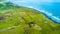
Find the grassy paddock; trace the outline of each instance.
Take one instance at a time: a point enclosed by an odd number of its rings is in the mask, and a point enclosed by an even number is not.
[[[0,30],[0,34],[60,34],[60,28],[59,30],[60,26],[60,25],[56,24],[52,21],[45,17],[43,14],[35,12],[35,10],[28,8],[20,6],[16,6],[15,4],[9,5],[8,4],[10,3],[6,3],[6,5],[1,6],[3,4],[0,4]]]

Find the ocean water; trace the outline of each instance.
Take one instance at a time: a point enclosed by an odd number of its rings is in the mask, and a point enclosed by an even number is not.
[[[59,24],[60,22],[60,2],[54,2],[52,3],[44,3],[39,5],[40,7],[38,8],[46,11],[44,12],[48,12],[48,14],[44,14],[48,16],[48,18]],[[50,15],[49,16],[49,14],[50,14]]]
[[[31,1],[23,0],[11,0],[8,2],[14,3],[18,6],[23,6],[31,8],[38,10],[38,12],[41,12],[40,10],[42,10],[42,12],[45,16],[47,16],[47,18],[48,18],[56,22],[56,23],[60,23],[60,2],[55,2],[57,1],[53,2],[55,1],[52,2],[52,0],[50,1],[42,1],[36,0],[38,1],[29,0]]]
[[[60,3],[58,2],[56,3],[46,3],[45,5],[45,3],[41,5],[40,5],[42,9],[47,11],[51,13],[55,16],[59,18],[60,18]]]
[[[55,22],[56,23],[60,24],[60,2],[32,2],[28,1],[30,2],[20,1],[21,2],[17,1],[19,2],[15,1],[16,2],[11,1],[11,2],[16,4],[20,6],[23,6],[35,9],[37,9],[39,13],[39,10],[42,10],[42,12],[46,17],[47,15],[47,19],[48,18]],[[43,11],[44,11],[44,12],[43,13]]]

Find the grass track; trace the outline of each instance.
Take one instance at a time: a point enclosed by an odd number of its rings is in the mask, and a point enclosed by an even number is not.
[[[20,6],[16,6],[15,4],[11,5],[7,5],[10,3],[6,3],[6,5],[2,6],[1,5],[3,4],[0,4],[0,34],[60,34],[60,30],[59,27],[60,29],[60,24],[56,24],[52,21],[45,17],[43,14],[35,12],[35,10],[28,8]],[[2,20],[1,17],[5,18]],[[4,8],[1,8],[2,7]],[[19,26],[20,25],[22,26]],[[3,30],[3,31],[2,32],[2,30]]]

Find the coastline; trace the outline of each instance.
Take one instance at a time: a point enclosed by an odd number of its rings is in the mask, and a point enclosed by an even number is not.
[[[55,23],[60,24],[60,20],[56,17],[51,14],[49,16],[49,13],[44,11],[45,10],[40,10],[36,8],[32,7],[28,7],[30,6],[27,7],[35,10],[37,11],[35,12],[41,13],[47,18]]]

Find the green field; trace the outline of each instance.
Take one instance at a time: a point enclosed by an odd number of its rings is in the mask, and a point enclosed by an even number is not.
[[[14,4],[6,3],[4,4],[0,4],[0,34],[60,34],[60,24],[57,24],[47,18],[41,13],[37,13],[36,10],[29,8],[28,8],[21,6],[17,6]]]

